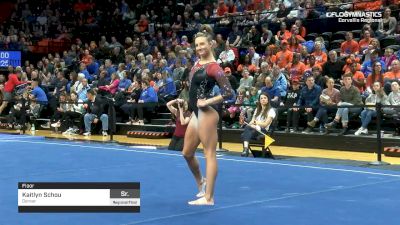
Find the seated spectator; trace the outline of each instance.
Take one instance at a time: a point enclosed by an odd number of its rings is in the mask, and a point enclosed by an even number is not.
[[[118,85],[118,90],[116,91],[121,92],[127,91],[130,86],[132,82],[130,78],[129,80],[128,73],[127,71],[123,71],[123,77],[120,81]]]
[[[318,41],[316,41],[314,47],[314,51],[311,55],[315,56],[316,64],[321,66],[322,67],[327,61],[327,55],[326,53],[322,51],[322,43]]]
[[[243,70],[242,74],[242,78],[240,80],[238,90],[241,89],[245,89],[247,90],[252,86],[253,82],[253,76],[250,76],[250,74],[248,70]]]
[[[93,56],[89,54],[91,53],[89,51],[87,48],[84,52],[84,54],[81,60],[81,62],[85,64],[86,66],[86,67],[92,64],[93,62]]]
[[[300,53],[302,49],[302,45],[300,43],[298,38],[296,38],[296,35],[291,35],[291,36],[288,40],[288,46],[289,50],[293,52]]]
[[[248,55],[252,65],[253,65],[258,68],[260,65],[259,60],[260,62],[260,55],[255,51],[255,47],[253,46],[249,46],[248,49]]]
[[[388,101],[390,105],[396,106],[400,106],[400,97],[399,84],[400,82],[396,81],[393,81],[391,85],[391,90],[392,90],[388,96]],[[386,114],[391,115],[393,116],[392,120],[395,126],[395,131],[394,135],[400,136],[400,108],[383,108],[383,112]]]
[[[51,127],[58,128],[61,126],[61,120],[64,116],[64,114],[67,110],[68,105],[67,102],[67,96],[64,92],[59,95],[58,106],[51,119],[50,118]]]
[[[225,50],[220,53],[217,62],[223,67],[224,67],[232,65],[235,59],[235,55],[233,50],[230,48],[229,44],[226,44],[225,46]]]
[[[158,86],[158,99],[161,104],[165,104],[177,96],[176,86],[174,81],[169,75],[167,71],[163,71],[161,75],[162,85],[160,86]]]
[[[300,57],[301,57],[299,53],[294,53],[293,56],[291,63],[288,63],[286,69],[288,72],[288,79],[291,80],[295,79],[297,80],[301,80],[303,75],[306,70],[306,66],[300,61]]]
[[[134,27],[134,31],[138,33],[142,33],[146,31],[147,31],[149,22],[148,21],[146,15],[142,14],[141,16],[140,14],[140,18],[138,22],[139,23],[136,23]]]
[[[396,18],[391,16],[391,10],[388,6],[387,8],[385,8],[382,19],[378,24],[378,28],[376,32],[378,38],[383,38],[393,34],[396,28],[397,22]]]
[[[239,86],[239,85],[235,76],[232,76],[231,69],[229,67],[225,67],[224,71],[225,75],[228,79],[230,83],[233,90],[237,90]]]
[[[296,106],[304,106],[307,108],[293,108],[294,118],[293,122],[294,130],[298,130],[298,124],[299,118],[301,113],[305,112],[307,115],[307,122],[309,122],[313,120],[315,114],[316,114],[319,104],[319,100],[321,93],[321,87],[315,84],[314,77],[309,75],[306,79],[306,85],[302,88],[300,92],[300,96],[297,103],[296,102]],[[307,133],[313,132],[311,127],[307,127],[304,132]]]
[[[311,74],[314,78],[314,83],[321,87],[321,89],[326,87],[326,80],[330,77],[326,76],[323,76],[322,73],[321,67],[317,65],[315,65],[312,69]],[[306,72],[304,76],[306,78],[308,76],[309,72]],[[306,80],[305,78],[304,80]]]
[[[306,28],[304,27],[301,19],[297,19],[295,22],[296,27],[297,25],[298,30],[298,34],[303,38],[307,37],[306,36]]]
[[[81,85],[82,83],[80,90],[79,88],[77,92],[78,96],[78,100],[79,99],[85,102],[87,101],[87,92],[90,88],[90,87],[88,83],[87,79],[83,78],[82,81]]]
[[[266,47],[273,43],[273,39],[274,41],[272,32],[268,29],[268,24],[263,24],[261,30],[262,28],[262,31],[260,39],[261,40],[260,43],[261,46]]]
[[[322,70],[323,75],[326,76],[332,77],[335,80],[340,80],[342,76],[343,72],[343,68],[345,64],[342,60],[338,60],[337,54],[336,51],[332,50],[328,52],[329,60],[323,65]]]
[[[345,61],[346,64],[343,66],[343,70],[341,70],[345,73],[346,73],[350,72],[351,68],[353,65],[353,63],[356,63],[356,71],[360,71],[361,69],[360,58],[357,57],[353,54],[351,54]]]
[[[366,82],[366,91],[365,95],[367,95],[367,96],[372,93],[373,84],[376,82],[380,82],[382,87],[384,84],[382,68],[382,64],[378,61],[376,61],[373,65],[373,70],[371,74],[367,77]]]
[[[347,39],[341,44],[341,56],[345,56],[346,57],[350,55],[351,54],[355,54],[356,56],[359,52],[359,45],[354,39],[353,41],[353,36],[352,32],[346,32],[345,38]]]
[[[376,104],[380,103],[383,105],[387,105],[389,104],[387,95],[386,95],[380,82],[374,82],[373,87],[373,91],[371,95],[369,95],[365,101],[366,106],[360,115],[361,119],[361,126],[354,134],[358,136],[358,135],[363,134],[368,134],[368,130],[367,128],[373,117],[376,117],[377,113],[375,107]]]
[[[346,106],[361,105],[363,104],[361,96],[358,89],[352,85],[352,74],[347,74],[343,76],[343,80],[344,86],[340,90],[340,96],[341,100],[338,104],[338,106]],[[351,113],[358,114],[361,110],[361,108],[356,107],[354,108],[339,108],[337,109],[335,117],[333,121],[325,125],[326,133],[330,132],[332,128],[336,127],[338,123],[342,122],[342,131],[338,135],[344,135],[348,133],[349,112]]]
[[[357,70],[358,66],[358,63],[355,62],[351,65],[350,70],[350,71],[346,73],[351,73],[353,78],[353,85],[358,88],[360,93],[364,93],[365,89],[366,80],[364,75],[361,71]]]
[[[375,51],[378,56],[382,55],[381,54],[381,51],[380,44],[379,40],[375,38],[372,38],[369,45],[368,46],[363,52],[363,62],[371,60],[371,56]]]
[[[320,98],[320,106],[313,120],[309,121],[307,124],[311,129],[315,127],[318,122],[321,121],[323,125],[324,124],[328,123],[328,114],[333,113],[334,113],[336,109],[330,107],[335,106],[339,103],[340,99],[340,91],[333,87],[335,83],[333,78],[329,78],[326,83],[327,88],[324,89],[321,94],[319,100]]]
[[[237,70],[237,72],[244,72],[242,71],[246,70],[251,73],[252,73],[256,72],[257,68],[256,66],[251,63],[250,57],[247,53],[247,55],[245,55],[243,64],[238,65]]]
[[[269,46],[265,48],[265,53],[262,57],[261,61],[264,62],[268,63],[269,67],[272,68],[272,67],[276,62],[276,57],[274,53],[274,48],[271,46]]]
[[[273,22],[279,23],[283,23],[283,20],[284,22],[287,16],[290,12],[291,11],[287,8],[286,7],[284,3],[280,3],[279,6],[279,10],[277,12],[276,18]]]
[[[275,43],[280,43],[282,45],[281,41],[282,42],[284,40],[288,40],[292,34],[286,29],[287,27],[285,22],[282,22],[280,26],[280,29],[275,36]]]
[[[283,72],[278,69],[280,68],[276,66],[276,65],[274,65],[270,76],[274,86],[278,88],[280,93],[280,99],[282,99],[286,96],[288,85],[287,80]]]
[[[291,61],[292,63],[293,58],[293,54],[288,48],[288,42],[285,40],[284,39],[281,43],[281,51],[279,51],[276,55],[276,63],[279,67],[281,69],[285,68]]]
[[[14,91],[16,86],[27,83],[19,80],[20,79],[22,74],[20,73],[10,73],[8,77],[8,79],[6,83],[5,81],[3,92],[3,101],[0,107],[0,116],[4,110],[7,106],[9,102],[13,100],[13,91]]]
[[[130,110],[130,114],[132,119],[136,117],[137,114],[137,122],[133,122],[132,124],[137,125],[143,125],[144,123],[144,111],[149,112],[153,111],[156,106],[157,106],[158,100],[157,94],[153,87],[149,86],[149,82],[147,80],[143,80],[142,83],[142,91],[139,99],[137,103],[138,104],[132,104]]]
[[[42,108],[48,104],[48,100],[47,96],[43,90],[39,85],[37,80],[32,80],[31,83],[31,87],[32,91],[30,92],[29,97],[30,99],[34,99],[41,107],[40,112]]]
[[[111,77],[111,81],[110,81],[109,85],[101,86],[98,87],[99,91],[99,94],[104,95],[113,95],[117,92],[120,81],[118,75],[115,73],[113,73]]]
[[[400,61],[396,59],[397,60],[393,60],[391,64],[391,70],[388,72],[384,73],[383,77],[384,81],[384,88],[386,93],[389,93],[390,91],[390,86],[394,80],[395,81],[400,82]]]
[[[383,70],[388,71],[391,69],[391,65],[394,60],[396,60],[396,55],[395,57],[393,49],[389,48],[386,48],[384,52],[384,56],[380,59],[385,63],[385,68],[383,68]]]
[[[232,26],[232,30],[229,34],[226,42],[233,48],[234,47],[239,47],[241,44],[241,39],[242,33],[243,32],[239,31],[237,24],[235,24]]]
[[[108,105],[106,102],[106,99],[102,98],[102,97],[97,95],[97,94],[94,90],[90,90],[87,92],[87,96],[88,102],[83,106],[86,110],[86,114],[84,116],[85,133],[82,134],[85,136],[90,136],[91,134],[91,125],[92,123],[97,124],[100,119],[102,126],[102,134],[103,136],[107,136],[108,127],[109,123],[108,111],[106,109]]]
[[[80,122],[77,129],[74,128],[74,123],[73,123],[75,119],[80,119],[80,121],[84,121],[83,120],[83,115],[85,111],[84,109],[84,105],[82,100],[78,99],[78,94],[75,92],[71,92],[69,102],[67,106],[67,110],[65,111],[62,119],[63,123],[61,126],[67,128],[63,133],[65,135],[72,134],[76,134],[82,128],[81,125],[82,123]]]
[[[271,106],[275,107],[279,106],[280,102],[280,90],[276,85],[275,87],[270,76],[267,76],[265,79],[265,86],[261,88],[261,92],[268,94],[270,101]]]
[[[276,116],[275,108],[274,110],[270,104],[268,95],[264,93],[261,93],[258,99],[256,111],[255,109],[252,120],[248,123],[243,132],[241,136],[243,143],[243,151],[241,155],[246,157],[250,154],[249,147],[249,142],[253,139],[260,135],[259,131],[265,133],[269,130],[270,125]]]
[[[368,30],[364,30],[363,33],[363,38],[359,41],[358,45],[359,43],[359,52],[362,53],[367,49],[370,44],[371,40],[372,40],[370,31]]]
[[[167,107],[174,116],[175,118],[175,125],[176,125],[173,136],[172,135],[171,141],[168,147],[169,150],[173,150],[182,151],[184,144],[184,139],[185,133],[191,117],[191,113],[188,109],[188,104],[185,100],[181,99],[174,99],[176,100],[172,100],[167,103]]]
[[[380,60],[378,51],[374,50],[371,53],[370,60],[366,60],[362,65],[361,71],[365,76],[366,78],[372,73],[373,69],[373,64],[376,62],[380,62],[380,64],[381,68],[385,68],[385,63],[381,60]]]

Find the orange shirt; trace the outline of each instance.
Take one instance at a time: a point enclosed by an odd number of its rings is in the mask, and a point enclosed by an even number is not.
[[[276,62],[276,57],[277,56],[273,55],[267,58],[265,57],[262,58],[262,60],[268,63],[271,68]]]
[[[291,36],[292,35],[291,32],[290,32],[287,30],[285,30],[283,34],[283,39],[281,40],[288,40]],[[277,33],[278,38],[282,35],[282,31],[280,29]]]
[[[382,1],[380,0],[377,0],[373,1],[359,1],[354,3],[354,8],[355,10],[364,11],[366,10],[371,11],[380,10],[382,5]]]
[[[300,36],[304,38],[305,38],[306,34],[306,28],[303,26],[302,26],[299,31]]]
[[[291,46],[293,45],[290,45],[288,46],[290,50],[290,51],[298,53],[300,53],[302,49],[302,45],[298,44],[297,46],[295,45]]]
[[[380,81],[380,77],[383,75],[379,75],[375,76],[375,78],[373,81],[372,74],[370,74],[367,78],[366,83],[366,87],[370,87],[372,90],[373,83],[377,81]],[[381,81],[381,85],[383,86],[383,84]],[[383,82],[383,79],[382,80]]]
[[[320,53],[313,52],[311,55],[315,56],[316,62],[316,64],[320,65],[322,68],[323,64],[325,64],[327,61],[327,54],[325,52],[321,51]]]
[[[351,65],[349,64],[345,64],[347,65],[344,65],[343,69],[344,73],[346,73],[350,72],[350,69]],[[361,70],[361,65],[362,64],[358,63],[357,64],[356,70],[359,71]]]
[[[388,79],[393,80],[397,79],[398,81],[400,78],[400,71],[399,71],[396,73],[392,71],[388,71],[390,72],[386,72],[383,76],[384,76],[384,79]]]
[[[304,63],[300,62],[295,65],[294,66],[291,62],[286,68],[289,72],[290,81],[291,80],[296,79],[301,80],[305,71],[306,71],[306,67]]]
[[[364,81],[364,84],[365,82],[365,78],[364,74],[360,71],[356,71],[353,75],[353,80],[360,81],[358,82]],[[361,93],[365,91],[365,84],[363,86],[359,86],[355,84],[355,86],[359,89]]]
[[[252,72],[256,72],[257,68],[256,66],[252,64],[248,65],[246,65],[240,64],[237,69],[238,72],[240,72],[247,68],[248,71],[252,73]]]
[[[277,64],[281,69],[284,68],[285,68],[285,66],[291,62],[292,62],[293,57],[293,53],[291,51],[287,50],[285,52],[281,51],[279,51],[276,55],[276,60]]]
[[[228,12],[228,8],[223,2],[222,5],[221,3],[217,9],[217,15],[220,16],[224,16],[224,14]]]
[[[359,52],[359,45],[356,41],[352,40],[350,41],[344,41],[341,45],[341,54],[355,54]]]
[[[367,39],[364,38],[360,40],[358,44],[359,46],[359,50],[362,50],[368,48],[369,44],[372,39],[371,38]]]

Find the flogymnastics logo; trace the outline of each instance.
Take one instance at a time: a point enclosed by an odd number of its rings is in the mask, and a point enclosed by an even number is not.
[[[382,12],[359,11],[354,11],[356,12],[350,11],[347,11],[343,12],[327,12],[326,15],[327,18],[338,18],[338,22],[342,22],[361,23],[368,23],[381,22],[382,18]]]

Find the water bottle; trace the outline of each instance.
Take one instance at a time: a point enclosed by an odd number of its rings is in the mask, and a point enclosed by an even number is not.
[[[35,132],[35,126],[36,125],[32,124],[31,129],[32,132]]]

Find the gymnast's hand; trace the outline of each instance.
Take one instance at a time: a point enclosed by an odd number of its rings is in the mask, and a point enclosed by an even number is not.
[[[197,103],[197,107],[201,108],[204,107],[208,106],[208,103],[206,99],[198,99]]]

